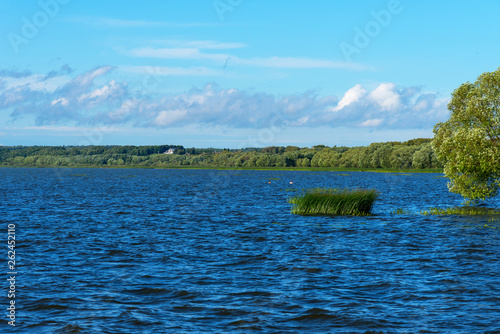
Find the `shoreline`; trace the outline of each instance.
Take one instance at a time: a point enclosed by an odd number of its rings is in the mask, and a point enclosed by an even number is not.
[[[75,166],[55,166],[51,165],[43,166],[8,165],[7,165],[0,165],[0,168],[66,168],[70,169],[79,168],[114,169],[189,169],[196,170],[194,169],[205,170],[256,170],[297,171],[320,172],[367,172],[390,173],[432,173],[443,174],[443,168],[427,169],[395,169],[373,168],[350,168],[328,167],[202,167],[166,166],[91,166],[87,165]]]

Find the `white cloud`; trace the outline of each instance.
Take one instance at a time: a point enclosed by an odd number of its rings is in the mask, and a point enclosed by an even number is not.
[[[397,110],[401,105],[401,101],[400,96],[396,90],[396,85],[393,83],[385,83],[381,84],[369,94],[369,98],[372,100],[382,108],[386,110],[393,111]]]
[[[338,69],[361,70],[368,70],[371,68],[357,63],[319,59],[284,57],[250,58],[247,59],[228,54],[206,53],[201,51],[204,45],[197,45],[200,47],[168,48],[140,48],[129,51],[128,55],[133,57],[148,58],[173,59],[194,60],[206,60],[218,62],[223,62],[230,59],[232,63],[243,66],[264,67],[268,68],[293,69]],[[222,43],[220,45],[219,49],[222,49]],[[215,49],[213,45],[208,45]]]
[[[357,84],[346,92],[343,97],[335,108],[332,109],[332,111],[336,112],[341,110],[345,107],[351,104],[356,102],[367,94],[364,88],[359,84]]]
[[[140,128],[166,128],[186,126],[190,124],[213,128],[219,126],[230,128],[313,127],[376,127],[386,129],[431,129],[435,123],[445,120],[448,114],[446,107],[448,100],[431,93],[422,94],[418,87],[400,87],[393,83],[383,83],[368,93],[359,83],[346,91],[340,101],[334,95],[320,96],[311,91],[300,94],[278,95],[243,90],[232,87],[225,89],[219,87],[215,84],[208,84],[202,88],[194,88],[183,93],[158,96],[148,94],[148,90],[142,90],[140,94],[130,90],[127,83],[109,77],[103,85],[104,78],[113,74],[114,67],[103,66],[74,77],[53,91],[34,90],[30,85],[0,88],[0,110],[9,110],[11,122],[26,117],[34,120],[36,125],[84,125],[129,126]]]
[[[115,83],[117,82],[113,80],[111,81],[110,81],[108,85],[105,85],[100,88],[98,88],[89,93],[85,93],[78,97],[78,101],[80,102],[91,99],[103,97],[107,97],[110,95],[119,88],[119,85]]]
[[[82,75],[78,76],[75,80],[77,80],[76,84],[83,86],[87,85],[92,83],[94,79],[100,76],[103,76],[115,68],[111,66],[102,66],[88,72],[87,72]]]
[[[229,74],[222,70],[216,70],[205,67],[199,67],[183,68],[179,67],[141,66],[120,66],[119,69],[120,71],[125,72],[139,74],[146,76],[213,76],[226,76]]]
[[[309,116],[305,116],[301,118],[297,121],[302,124],[308,123],[306,122],[309,120]]]
[[[29,86],[29,89],[35,91],[53,91],[66,83],[72,79],[66,75],[47,78],[46,79],[46,75],[34,74],[29,76],[20,78],[3,78],[5,85],[4,89],[7,89],[25,86]]]
[[[51,102],[51,105],[55,106],[55,105],[59,104],[63,106],[65,106],[69,105],[69,103],[68,99],[67,99],[63,97],[63,98],[56,99]]]
[[[339,69],[362,70],[368,69],[367,67],[359,64],[348,62],[336,61],[317,59],[282,57],[256,58],[244,59],[231,56],[232,62],[242,65],[261,67],[278,68],[312,69]]]
[[[98,128],[94,127],[70,126],[27,126],[23,127],[16,127],[2,128],[5,130],[32,130],[53,131],[76,132],[80,132],[79,136],[85,131],[94,131]],[[97,129],[107,132],[116,132],[123,130],[118,128],[113,127],[101,126]]]
[[[140,104],[140,102],[134,99],[129,99],[125,101],[124,101],[119,108],[115,111],[114,110],[109,112],[108,115],[109,119],[115,122],[122,122],[126,121],[128,117]]]
[[[163,111],[159,112],[155,119],[155,124],[162,127],[170,125],[180,121],[184,119],[187,114],[187,110],[170,110],[168,111]]]
[[[160,58],[163,59],[195,59],[218,61],[222,61],[226,60],[229,56],[225,54],[209,54],[200,52],[200,50],[196,48],[142,48],[140,49],[135,49],[130,52],[130,55],[134,57]]]
[[[359,126],[364,127],[376,127],[383,123],[383,119],[369,119],[359,124]]]

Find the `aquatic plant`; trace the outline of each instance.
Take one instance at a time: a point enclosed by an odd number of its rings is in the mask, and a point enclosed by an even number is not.
[[[421,214],[426,215],[460,215],[464,216],[481,215],[500,215],[500,210],[492,208],[472,206],[464,206],[460,207],[440,208],[434,207],[427,210],[421,211]]]
[[[408,210],[400,208],[398,208],[391,212],[393,214],[397,214],[397,215],[401,214],[402,215],[410,214],[412,213]]]
[[[379,194],[376,190],[354,189],[315,188],[306,190],[302,194],[289,198],[289,203],[293,204],[291,210],[293,214],[310,215],[370,215],[373,205]]]

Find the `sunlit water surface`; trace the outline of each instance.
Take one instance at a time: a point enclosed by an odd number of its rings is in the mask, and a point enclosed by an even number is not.
[[[444,207],[459,205],[463,199],[447,192],[446,179],[439,174],[399,174],[355,172],[229,171],[195,170],[1,168],[0,173],[0,224],[6,234],[9,223],[16,225],[16,328],[7,325],[7,282],[2,296],[5,317],[2,326],[6,332],[27,333],[203,333],[207,332],[330,333],[500,333],[500,220],[491,217],[425,216],[419,212],[433,206]],[[381,194],[374,207],[372,217],[317,217],[292,215],[287,199],[301,189],[312,187],[376,188]],[[5,237],[4,271],[7,278],[7,242]],[[499,207],[500,203],[496,198],[487,205]],[[408,210],[408,214],[393,214],[396,209]]]

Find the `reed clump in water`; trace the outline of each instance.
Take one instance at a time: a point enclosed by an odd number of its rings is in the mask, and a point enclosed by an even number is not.
[[[370,215],[373,205],[379,194],[376,190],[354,189],[342,189],[320,188],[313,189],[309,189],[300,195],[290,198],[289,202],[293,204],[292,209],[292,214],[311,215]]]
[[[434,207],[424,211],[421,211],[421,214],[426,215],[451,215],[472,216],[478,215],[493,216],[500,216],[500,211],[499,209],[483,207],[467,206],[462,207],[440,208]]]

